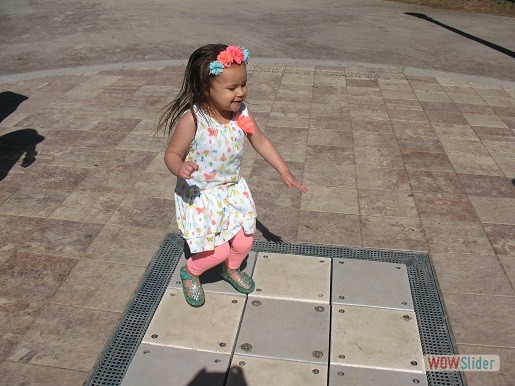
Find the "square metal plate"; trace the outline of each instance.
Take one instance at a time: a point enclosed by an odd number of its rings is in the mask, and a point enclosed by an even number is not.
[[[254,274],[254,279],[256,283],[256,294],[261,297],[292,300],[309,301],[317,303],[329,303],[330,297],[331,259],[309,256],[285,254],[260,252],[257,259]]]
[[[277,385],[286,386],[297,386],[301,385],[318,386],[327,386],[327,365],[319,365],[310,363],[287,361],[276,359],[246,356],[240,355],[234,355],[232,361],[227,381],[226,386],[273,386]]]
[[[399,371],[425,373],[424,359],[418,330],[415,312],[379,308],[342,305],[333,305],[331,328],[331,351],[330,360],[331,364],[343,365]]]
[[[240,297],[214,293],[206,294],[206,302],[202,307],[196,308],[190,306],[186,303],[182,291],[173,289],[166,291],[144,336],[143,343],[145,343],[221,353],[230,354],[232,350],[244,307],[245,299]]]
[[[379,307],[414,311],[413,304],[407,270],[404,264],[391,263],[354,259],[333,259],[332,290],[332,304],[340,304],[363,305],[374,307]]]
[[[328,363],[329,334],[330,312],[328,304],[321,304],[262,298],[249,295],[235,349],[236,354],[318,363]]]
[[[139,347],[121,384],[123,386],[160,385],[188,385],[190,384],[219,386],[223,386],[230,360],[230,355],[169,347],[142,343]]]
[[[220,275],[221,266],[219,265],[207,271],[199,277],[202,284],[203,288],[206,293],[218,293],[244,297],[245,295],[235,290],[228,282],[224,281]],[[180,289],[182,292],[182,286],[180,276],[180,268],[186,264],[186,259],[184,254],[182,254],[173,273],[172,277],[168,286],[169,289]],[[252,276],[254,268],[257,252],[251,251],[242,264],[241,270],[251,276]]]
[[[329,371],[329,386],[337,386],[341,385],[356,386],[404,386],[428,386],[426,375],[422,373],[416,373],[400,371],[395,371],[356,367],[344,366],[331,364]]]

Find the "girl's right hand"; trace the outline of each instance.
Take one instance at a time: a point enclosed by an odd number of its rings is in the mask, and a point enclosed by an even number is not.
[[[292,171],[287,170],[287,171],[280,174],[281,178],[285,185],[289,188],[295,188],[299,190],[304,193],[308,191],[307,187],[296,179],[295,176],[290,172]]]
[[[186,161],[181,164],[178,171],[176,175],[180,178],[186,179],[190,179],[193,172],[198,171],[199,167],[195,162],[191,161]]]

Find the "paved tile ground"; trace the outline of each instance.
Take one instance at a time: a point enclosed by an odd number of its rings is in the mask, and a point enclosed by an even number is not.
[[[459,352],[467,354],[485,353],[501,355],[500,373],[468,373],[469,385],[511,384],[514,378],[515,326],[513,321],[515,270],[514,154],[515,88],[512,84],[478,83],[451,76],[407,75],[400,71],[379,68],[266,65],[254,64],[250,69],[250,106],[264,132],[275,143],[293,170],[311,189],[307,195],[285,189],[271,168],[248,147],[243,170],[253,191],[261,225],[257,238],[280,238],[285,241],[430,252]],[[153,135],[157,114],[179,89],[183,67],[156,67],[150,68],[104,70],[4,83],[1,98],[21,96],[19,106],[0,122],[0,142],[20,144],[17,152],[2,144],[0,192],[0,374],[10,385],[19,383],[76,385],[86,381],[149,263],[167,232],[176,232],[172,196],[174,179],[162,162],[165,139]]]

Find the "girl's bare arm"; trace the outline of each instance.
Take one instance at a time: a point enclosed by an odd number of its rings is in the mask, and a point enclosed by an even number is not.
[[[167,167],[175,176],[186,179],[191,178],[191,174],[199,168],[195,162],[189,161],[184,161],[188,149],[195,137],[195,123],[191,112],[186,112],[180,119],[173,133],[168,146],[165,152],[164,160]]]
[[[254,125],[254,132],[247,135],[249,141],[256,151],[280,174],[282,180],[288,188],[296,188],[303,192],[307,192],[308,190],[306,186],[298,181],[292,173],[287,165],[280,155],[275,147],[260,130],[254,118],[249,111],[249,115]]]

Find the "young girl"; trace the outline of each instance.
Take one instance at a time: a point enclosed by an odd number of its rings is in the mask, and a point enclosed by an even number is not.
[[[240,164],[242,160],[245,135],[256,150],[280,175],[287,187],[306,192],[307,188],[295,178],[273,145],[260,130],[245,104],[247,77],[246,65],[249,58],[249,51],[243,48],[218,44],[211,44],[199,48],[190,56],[181,89],[175,100],[167,106],[158,126],[165,127],[168,133],[173,133],[165,154],[165,162],[170,171],[178,177],[175,192],[176,216],[179,228],[193,254],[180,272],[185,299],[191,306],[198,307],[204,304],[205,298],[199,277],[205,271],[223,262],[221,276],[237,290],[246,294],[251,293],[255,286],[253,279],[239,269],[252,247],[256,218],[255,206],[246,181],[240,175]]]

